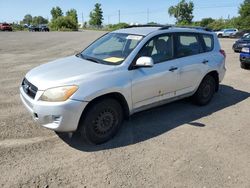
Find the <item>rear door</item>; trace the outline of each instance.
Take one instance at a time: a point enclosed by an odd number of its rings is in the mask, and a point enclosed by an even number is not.
[[[211,57],[210,57],[204,53],[204,48],[201,42],[200,34],[196,33],[177,33],[175,37],[175,55],[178,60],[178,66],[179,70],[178,81],[177,87],[176,96],[179,96],[190,93],[194,91],[195,91],[203,77],[203,76],[208,68],[208,64],[210,60],[211,62]]]

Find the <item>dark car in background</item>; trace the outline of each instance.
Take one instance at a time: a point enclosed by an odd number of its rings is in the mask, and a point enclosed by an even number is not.
[[[232,47],[235,52],[241,52],[242,48],[250,45],[250,34],[248,34],[244,36],[238,40],[233,44],[233,47]]]
[[[245,69],[249,69],[250,67],[250,44],[242,48],[242,50],[240,54],[240,56],[241,68]]]
[[[39,31],[39,27],[34,25],[29,25],[31,26],[28,26],[29,31],[32,32],[38,32]]]
[[[0,23],[0,30],[3,31],[12,31],[12,28],[10,24],[6,23]]]
[[[38,28],[39,26],[39,31],[44,32],[49,32],[50,31],[47,25],[39,25]]]
[[[49,32],[50,31],[47,25],[42,25],[34,26],[36,25],[32,25],[28,26],[29,31],[32,32]]]
[[[230,36],[228,37],[233,38],[241,38],[246,35],[249,34],[250,34],[250,30],[241,30],[235,33],[230,34]]]

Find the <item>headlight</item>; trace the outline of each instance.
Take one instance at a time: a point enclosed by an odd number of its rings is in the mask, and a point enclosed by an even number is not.
[[[38,99],[42,101],[55,102],[60,102],[65,101],[69,98],[77,91],[78,87],[79,86],[63,86],[61,87],[51,88],[44,91],[43,95]]]
[[[242,48],[241,52],[248,53],[250,53],[250,52],[249,48],[245,47],[243,48]]]

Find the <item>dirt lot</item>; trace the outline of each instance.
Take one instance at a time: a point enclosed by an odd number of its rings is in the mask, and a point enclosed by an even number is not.
[[[126,121],[118,136],[106,144],[99,146],[90,146],[80,143],[77,137],[70,138],[65,135],[60,137],[53,132],[39,126],[34,122],[22,104],[19,98],[19,85],[26,72],[37,65],[62,57],[73,54],[83,48],[103,33],[87,31],[72,33],[39,33],[17,32],[10,33],[4,32],[0,33],[0,84],[1,88],[0,97],[0,187],[139,187],[250,187],[250,70],[242,70],[239,65],[238,54],[233,53],[231,47],[234,40],[226,39],[221,40],[222,47],[227,51],[227,73],[219,92],[208,106],[198,107],[185,100],[173,103],[148,111],[134,115],[130,121]]]

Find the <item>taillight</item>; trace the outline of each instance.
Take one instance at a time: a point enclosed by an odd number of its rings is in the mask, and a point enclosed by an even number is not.
[[[220,52],[226,59],[226,54],[224,50],[223,51],[221,48]]]

